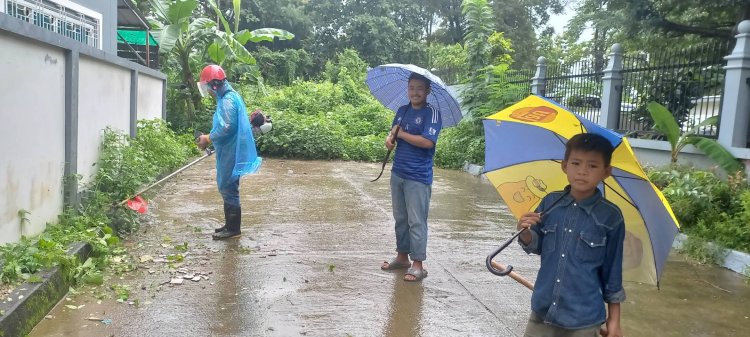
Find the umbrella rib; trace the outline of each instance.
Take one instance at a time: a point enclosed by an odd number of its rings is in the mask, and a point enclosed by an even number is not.
[[[640,177],[634,177],[619,175],[612,174],[611,176],[614,177],[625,179],[638,180],[643,181],[644,179]],[[626,170],[625,172],[627,172]]]
[[[639,209],[634,203],[629,200],[624,196],[605,182],[602,183],[607,187],[609,187],[609,189],[615,193],[628,203],[634,207],[637,211]]]
[[[558,163],[560,163],[563,161],[556,159],[532,159],[534,160],[530,160],[521,162],[517,162],[500,167],[494,168],[490,170],[486,170],[482,173],[486,173],[494,171],[499,170],[518,165],[521,165],[534,162],[539,162],[550,161]]]
[[[390,89],[390,87],[385,85],[378,87],[373,93],[372,91],[373,96],[376,92],[378,92],[382,89]],[[403,81],[403,79],[400,79],[400,81]],[[393,83],[392,81],[391,83]]]

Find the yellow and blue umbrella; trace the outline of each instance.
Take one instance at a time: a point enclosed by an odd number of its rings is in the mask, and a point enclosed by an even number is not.
[[[569,183],[561,169],[567,140],[577,134],[587,132],[602,135],[613,144],[612,173],[599,187],[605,198],[619,206],[625,219],[626,233],[624,247],[623,280],[657,284],[679,226],[670,206],[660,191],[649,180],[636,158],[626,138],[567,110],[553,101],[532,95],[512,106],[488,117],[484,121],[486,147],[485,156],[485,174],[507,205],[511,213],[517,218],[525,213],[534,211],[543,197],[549,192],[561,190]]]

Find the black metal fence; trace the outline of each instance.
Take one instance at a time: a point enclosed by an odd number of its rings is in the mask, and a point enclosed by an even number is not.
[[[432,73],[437,76],[447,85],[453,85],[462,84],[461,81],[468,79],[468,72],[463,69],[456,69],[450,68],[452,69],[431,69]]]
[[[601,99],[603,70],[605,64],[600,60],[583,60],[570,65],[558,64],[548,66],[544,96],[557,102],[565,106],[572,111],[594,122],[598,122],[602,103]]]
[[[703,45],[699,47],[676,52],[628,55],[623,58],[623,67],[620,72],[623,78],[623,86],[614,88],[621,91],[619,116],[618,131],[634,137],[650,137],[653,133],[653,121],[647,108],[648,102],[656,101],[668,108],[675,118],[683,132],[691,130],[703,121],[711,117],[720,115],[723,99],[725,55],[729,53],[730,41]],[[601,107],[609,104],[602,99],[602,81],[607,60],[600,58],[593,58],[572,64],[553,64],[548,66],[545,78],[540,80],[544,84],[542,94],[584,117],[594,122],[599,123]],[[534,70],[517,71],[503,79],[510,84],[525,85],[530,89]],[[718,126],[703,126],[696,130],[697,134],[715,138],[718,134]]]
[[[507,94],[518,100],[523,99],[531,93],[531,87],[532,79],[535,74],[535,69],[509,69],[497,78],[492,80],[510,85],[509,91]]]
[[[729,53],[729,42],[702,45],[698,48],[688,49],[678,52],[667,52],[645,55],[630,55],[623,58],[623,82],[620,111],[619,129],[636,134],[648,134],[653,127],[653,121],[646,107],[648,102],[656,101],[668,108],[684,132],[689,131],[706,119],[720,114],[723,96],[725,55]],[[696,130],[698,134],[710,137],[717,137],[718,127],[706,126]]]
[[[117,55],[121,57],[153,69],[160,69],[159,58],[159,46],[149,46],[148,48],[144,45],[135,45],[127,43],[117,43]]]

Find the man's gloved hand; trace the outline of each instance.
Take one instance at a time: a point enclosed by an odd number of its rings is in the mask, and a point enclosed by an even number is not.
[[[203,135],[202,133],[197,139],[197,145],[201,150],[205,150],[210,144],[210,139],[208,135]]]

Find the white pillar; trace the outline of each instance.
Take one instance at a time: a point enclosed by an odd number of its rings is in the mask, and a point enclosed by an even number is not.
[[[619,126],[619,120],[622,96],[623,78],[622,72],[623,66],[623,49],[620,44],[616,43],[612,46],[607,68],[603,71],[604,75],[602,80],[603,88],[601,100],[602,104],[600,111],[599,125],[612,130],[617,130]]]
[[[546,82],[547,62],[544,56],[538,58],[537,68],[535,75],[532,79],[531,89],[531,93],[538,96],[544,96],[545,92]]]
[[[744,20],[738,26],[737,44],[731,54],[725,57],[727,64],[724,68],[726,71],[725,82],[718,140],[720,144],[727,148],[736,147],[743,148],[747,147],[748,131],[750,120],[750,20]]]

